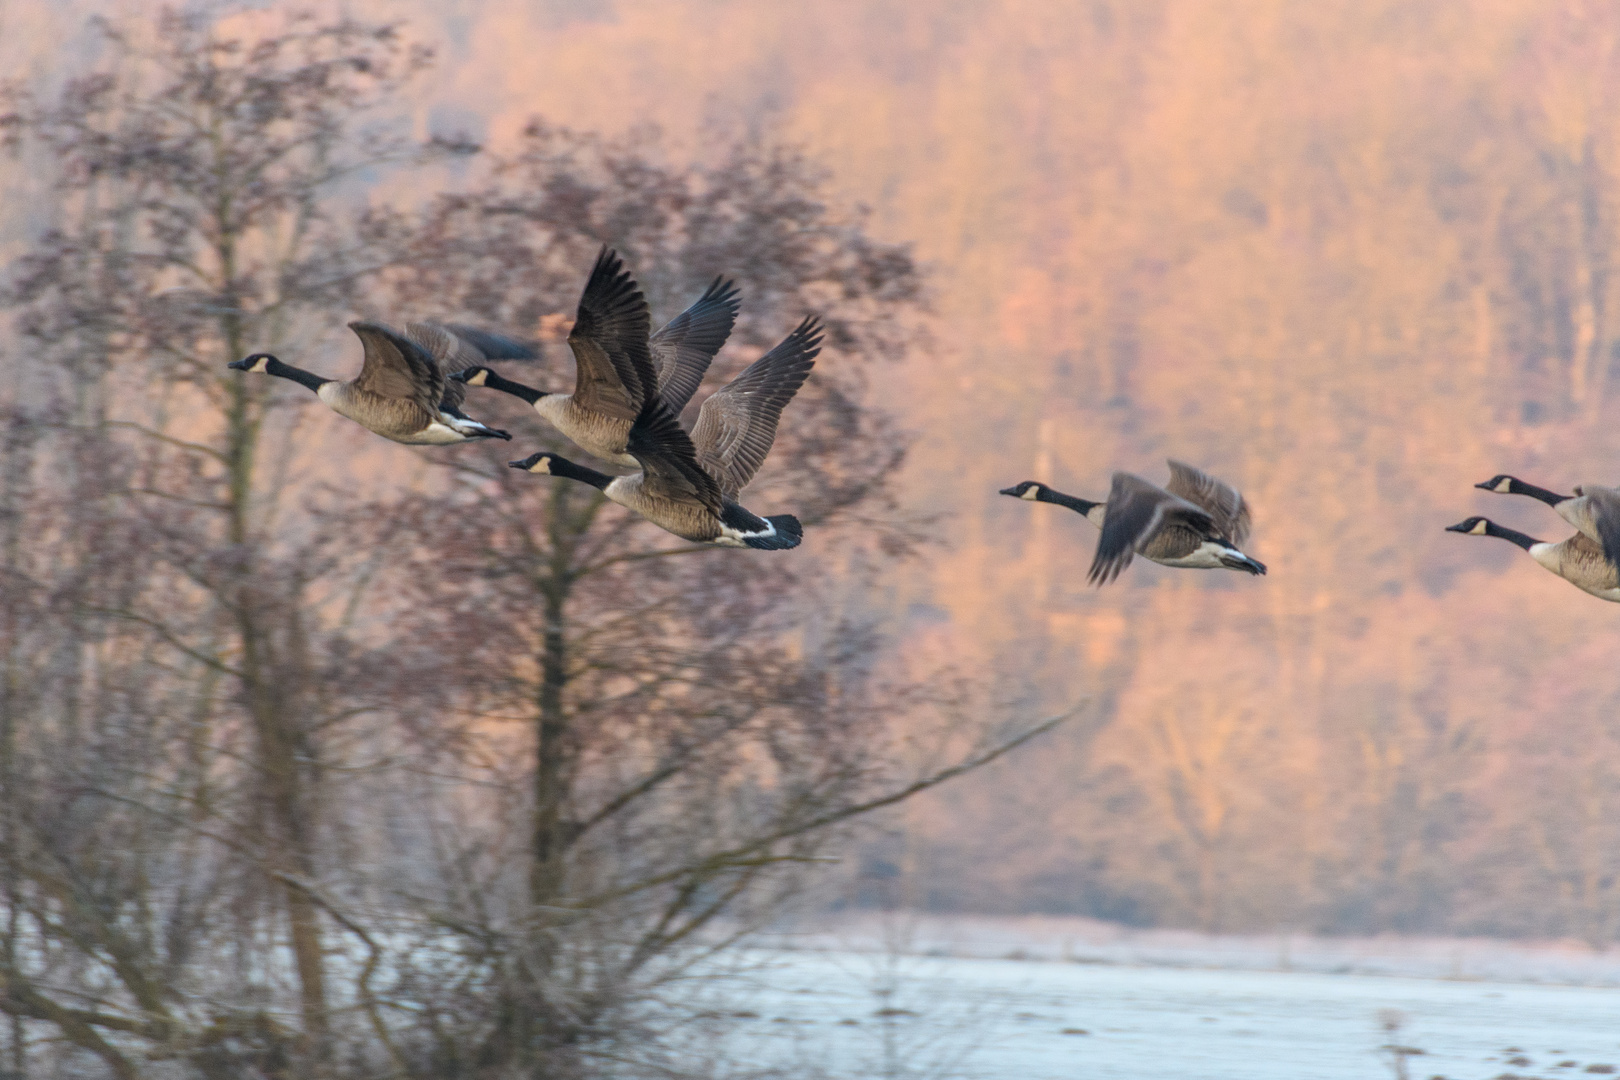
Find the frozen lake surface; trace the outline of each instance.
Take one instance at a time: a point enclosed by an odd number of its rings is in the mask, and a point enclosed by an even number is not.
[[[913,956],[879,952],[755,950],[760,967],[750,989],[731,998],[738,1025],[735,1049],[756,1064],[790,1065],[803,1073],[851,1080],[890,1076],[1019,1080],[1344,1080],[1393,1076],[1380,1023],[1384,1010],[1398,1010],[1405,1023],[1395,1040],[1425,1053],[1407,1059],[1412,1080],[1601,1076],[1620,1064],[1620,988],[1289,971],[1221,970],[1089,962]]]

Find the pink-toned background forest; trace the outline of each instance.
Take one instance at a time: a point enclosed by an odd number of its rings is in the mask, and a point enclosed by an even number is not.
[[[1067,912],[1211,928],[1397,929],[1614,938],[1620,892],[1620,696],[1612,608],[1555,580],[1506,544],[1448,536],[1442,527],[1481,512],[1550,540],[1568,531],[1544,508],[1475,491],[1471,485],[1504,471],[1553,488],[1613,480],[1620,468],[1614,363],[1620,355],[1620,14],[1600,3],[1276,2],[1251,3],[824,0],[812,5],[713,0],[585,0],[356,3],[342,8],[364,18],[399,18],[439,59],[406,102],[419,134],[465,132],[499,151],[532,118],[616,134],[654,124],[670,157],[682,161],[747,130],[800,144],[830,171],[838,198],[868,207],[875,236],[912,245],[932,287],[927,345],[882,374],[877,389],[915,440],[898,484],[902,505],[934,539],[870,602],[895,617],[907,655],[1049,709],[1088,696],[1092,711],[1043,743],[906,809],[861,864],[869,878],[897,881],[904,902],[946,909]],[[1096,499],[1116,468],[1160,478],[1167,455],[1197,463],[1241,487],[1255,508],[1251,553],[1271,567],[1265,579],[1171,571],[1141,562],[1103,591],[1084,584],[1096,532],[1072,513],[998,497],[996,489],[1029,478]],[[93,9],[139,15],[142,5],[0,3],[0,63],[12,76],[48,79],[89,58],[81,28]],[[33,177],[0,165],[0,243],[9,257],[42,221]]]

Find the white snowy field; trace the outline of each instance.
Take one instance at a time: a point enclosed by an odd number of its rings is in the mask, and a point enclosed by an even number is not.
[[[1463,943],[1496,959],[1506,980],[1381,974],[1262,969],[1258,956],[1209,938],[1175,956],[1161,940],[1155,963],[1094,957],[1001,959],[920,953],[914,923],[900,941],[890,932],[884,949],[846,929],[843,947],[757,949],[750,985],[730,996],[737,1050],[756,1066],[786,1066],[795,1074],[849,1080],[886,1077],[992,1080],[1344,1080],[1394,1076],[1385,1044],[1392,1041],[1423,1052],[1406,1059],[1412,1080],[1609,1076],[1620,1063],[1620,990],[1611,985],[1556,985],[1547,975],[1573,968],[1593,977],[1572,950],[1496,944],[1520,961],[1518,970],[1481,942]],[[1454,960],[1459,944],[1435,951],[1430,943],[1407,942],[1414,966]],[[1269,950],[1273,964],[1313,958],[1321,940],[1303,939],[1286,951]],[[1399,939],[1372,939],[1384,943],[1383,966],[1398,966]],[[1208,964],[1224,952],[1253,963]],[[1593,956],[1592,969],[1617,966],[1613,957]],[[1402,1025],[1392,1037],[1381,1024],[1393,1014]],[[1014,951],[1028,958],[1037,939]]]

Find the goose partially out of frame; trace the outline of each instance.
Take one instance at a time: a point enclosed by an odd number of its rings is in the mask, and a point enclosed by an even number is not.
[[[1596,485],[1575,485],[1574,495],[1561,495],[1506,474],[1500,474],[1488,481],[1476,484],[1477,488],[1497,493],[1529,496],[1547,504],[1565,521],[1583,535],[1600,545],[1605,557],[1620,566],[1620,490]]]
[[[1469,535],[1497,537],[1513,543],[1525,550],[1538,564],[1585,592],[1604,600],[1620,602],[1620,570],[1615,561],[1607,556],[1601,543],[1580,531],[1559,543],[1550,543],[1502,526],[1482,516],[1473,516],[1445,530]]]

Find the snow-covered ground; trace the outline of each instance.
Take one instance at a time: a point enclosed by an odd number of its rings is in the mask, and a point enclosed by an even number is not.
[[[1391,1041],[1424,1052],[1406,1059],[1412,1080],[1609,1076],[1620,1055],[1620,960],[1570,947],[1400,940],[1246,939],[1131,932],[1078,920],[872,920],[781,939],[752,953],[761,966],[730,997],[739,1052],[756,1064],[790,1065],[798,1072],[852,1080],[889,1076],[999,1080],[1327,1080],[1392,1077],[1390,1058],[1379,1049]]]
[[[1143,930],[1086,918],[1043,916],[1011,918],[865,913],[832,917],[762,940],[775,948],[852,952],[899,952],[959,958],[1059,960],[1072,962],[1348,974],[1380,974],[1449,979],[1480,979],[1620,987],[1620,949],[1598,953],[1577,942],[1513,942],[1490,939],[1401,937],[1314,937],[1306,934],[1214,935],[1174,930]]]

